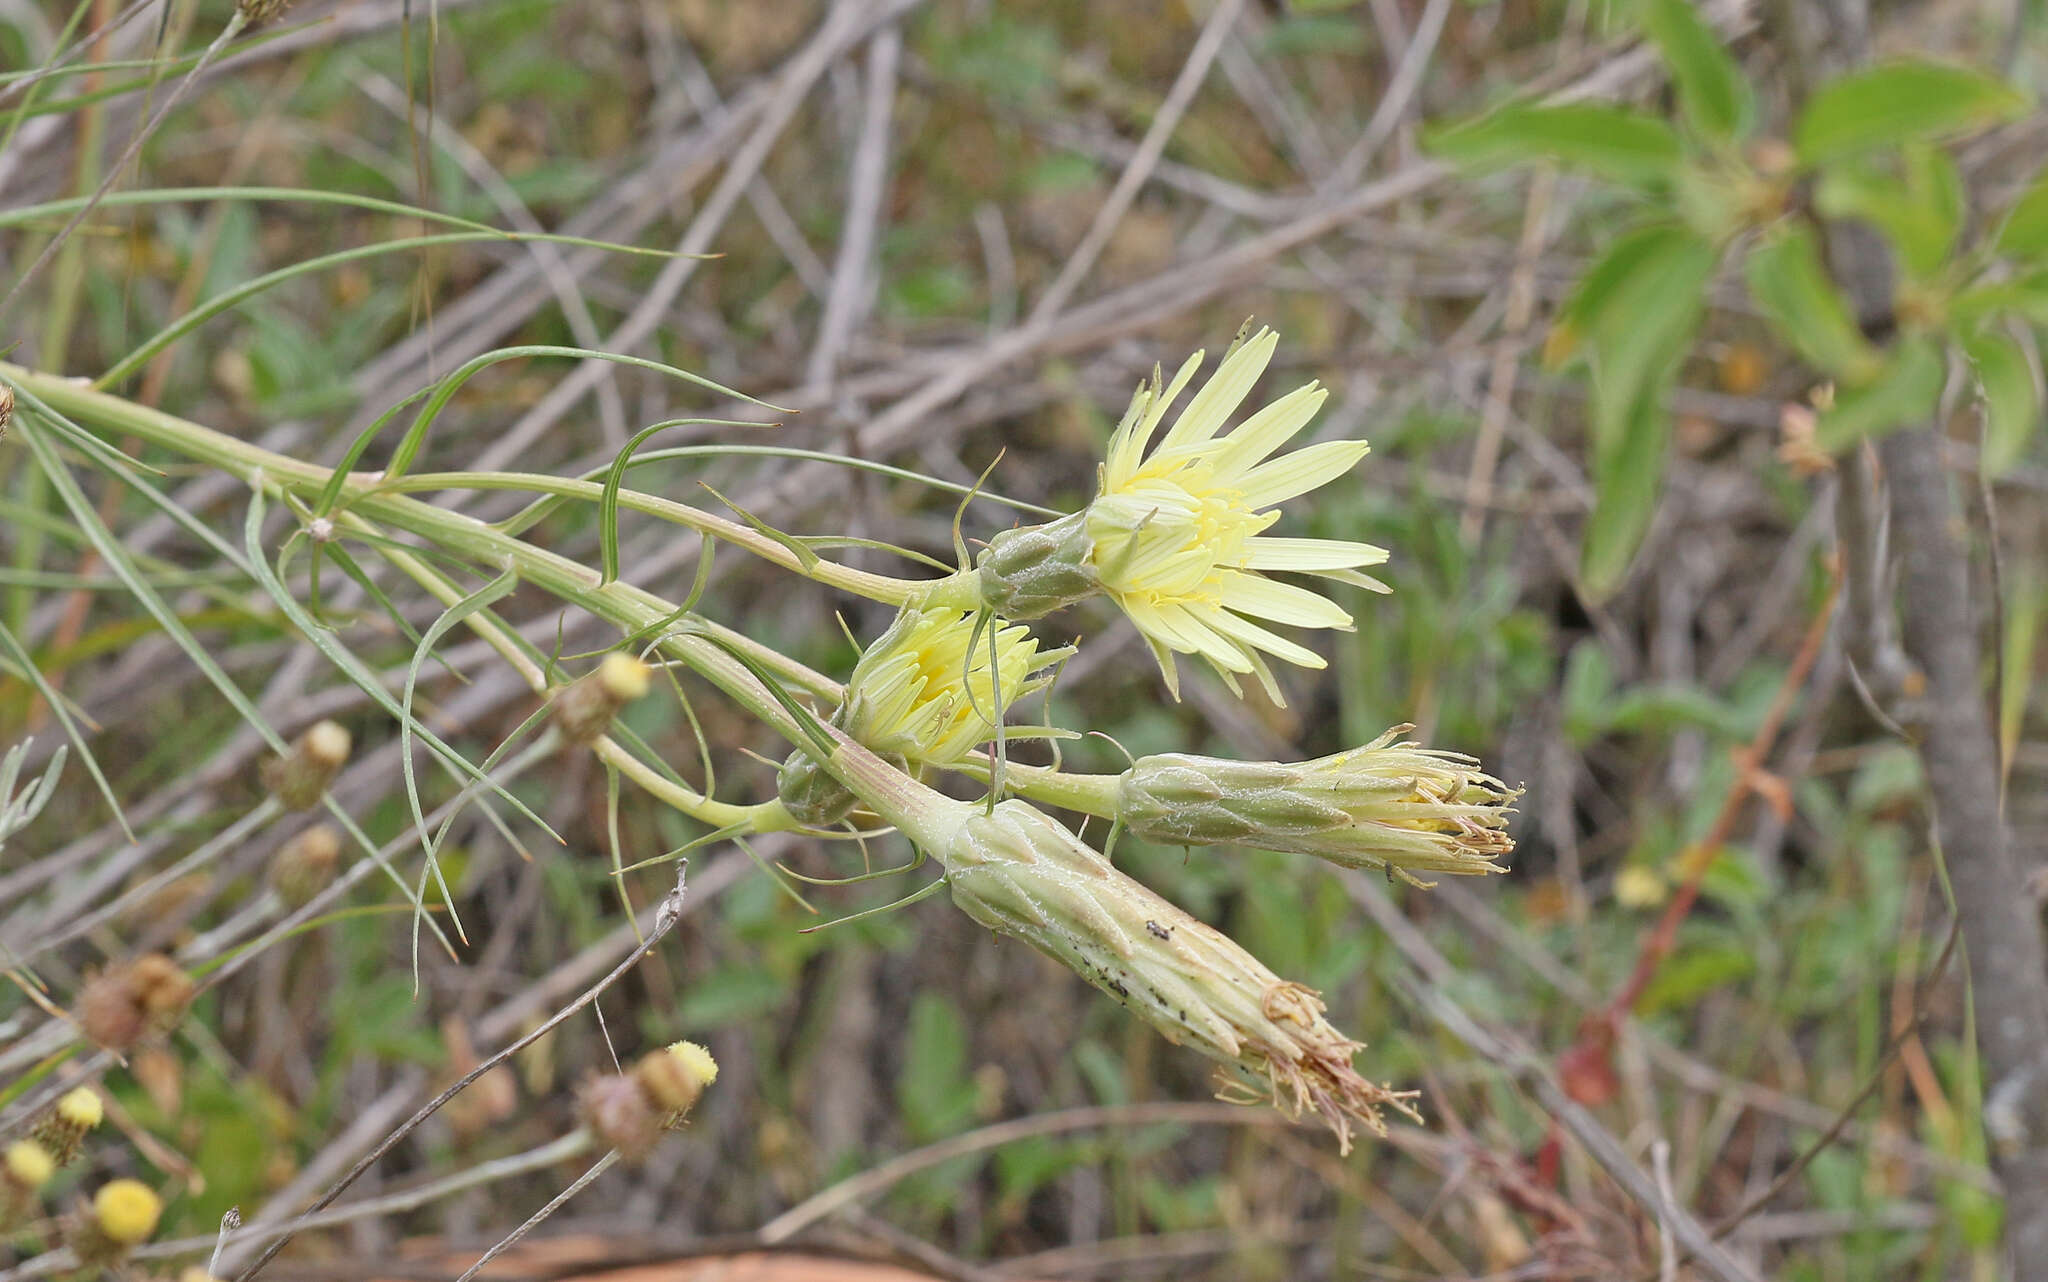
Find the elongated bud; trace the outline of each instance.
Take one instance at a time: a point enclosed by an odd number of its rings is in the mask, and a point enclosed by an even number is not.
[[[1302,763],[1249,763],[1185,754],[1163,754],[1139,759],[1121,778],[1115,817],[1135,836],[1167,844],[1194,845],[1234,844],[1310,855],[1347,868],[1378,867],[1417,882],[1416,873],[1479,874],[1504,870],[1498,860],[1514,849],[1505,825],[1519,791],[1480,771],[1475,759],[1393,740],[1413,727],[1401,725],[1367,746]]]
[[[293,744],[287,755],[266,762],[262,772],[263,782],[285,809],[293,811],[307,810],[317,805],[348,759],[352,748],[352,739],[346,728],[331,720],[322,720],[305,731]]]
[[[1094,546],[1084,511],[1044,524],[1005,530],[992,538],[977,562],[982,602],[1003,617],[1021,620],[1035,619],[1102,593],[1093,558]]]
[[[648,692],[651,682],[651,668],[631,655],[614,652],[607,655],[597,668],[561,690],[555,697],[552,713],[557,726],[570,742],[588,745],[607,733],[619,711]]]
[[[272,859],[269,870],[269,881],[287,910],[296,911],[310,901],[333,881],[342,850],[341,836],[333,826],[317,824],[297,834],[280,847]]]
[[[970,917],[991,929],[1024,939],[1119,1001],[1175,1043],[1188,1045],[1221,1064],[1225,1098],[1270,1101],[1296,1117],[1306,1109],[1324,1120],[1347,1151],[1354,1122],[1384,1134],[1383,1106],[1412,1113],[1405,1096],[1363,1079],[1351,1065],[1361,1045],[1340,1033],[1323,1018],[1324,1005],[1315,991],[1276,976],[1229,937],[1191,916],[1124,874],[1062,826],[1024,802],[1011,800],[988,812],[968,804],[941,851],[955,901]]]

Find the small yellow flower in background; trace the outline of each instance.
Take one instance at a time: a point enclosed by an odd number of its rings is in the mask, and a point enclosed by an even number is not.
[[[32,1140],[22,1140],[9,1145],[0,1157],[0,1170],[4,1170],[7,1181],[24,1192],[35,1192],[51,1179],[57,1169],[55,1159],[43,1146]]]
[[[60,1098],[56,1108],[56,1115],[64,1124],[86,1131],[96,1128],[104,1118],[104,1105],[99,1095],[89,1087],[82,1086],[73,1089]]]
[[[653,671],[646,664],[629,654],[614,652],[606,655],[597,668],[556,692],[551,707],[554,722],[566,738],[577,744],[591,744],[611,730],[614,719],[626,705],[648,694]]]
[[[79,1086],[65,1093],[51,1112],[34,1129],[31,1138],[51,1155],[58,1166],[67,1165],[79,1156],[85,1136],[100,1124],[104,1115],[104,1103],[91,1087]]]
[[[149,1238],[154,1232],[162,1211],[162,1204],[157,1194],[139,1181],[125,1178],[112,1181],[100,1187],[93,1197],[93,1218],[98,1229],[110,1241],[131,1247]]]
[[[685,1040],[671,1044],[667,1049],[669,1054],[677,1060],[703,1085],[710,1085],[717,1080],[719,1069],[715,1059],[707,1048],[697,1043]]]
[[[1655,907],[1663,903],[1668,894],[1669,887],[1664,877],[1654,869],[1642,865],[1632,864],[1618,870],[1614,883],[1614,898],[1623,907],[1641,909]]]

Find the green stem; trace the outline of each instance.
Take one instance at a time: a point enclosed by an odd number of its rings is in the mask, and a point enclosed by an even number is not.
[[[1122,783],[1122,775],[1076,773],[1010,761],[1005,763],[1003,775],[1007,790],[1037,802],[1114,821],[1117,817]],[[977,761],[958,763],[955,768],[972,777],[986,781],[991,773],[989,767]]]
[[[925,600],[934,584],[950,584],[951,580],[919,581],[860,571],[820,558],[802,561],[790,548],[748,526],[693,507],[642,492],[621,488],[617,495],[619,506],[653,515],[742,548],[789,571],[878,602],[901,606]],[[379,494],[458,489],[521,491],[601,502],[604,490],[603,483],[541,474],[507,472],[416,473],[374,487]]]
[[[475,518],[392,492],[377,472],[347,475],[341,489],[348,514],[417,535],[441,550],[481,564],[509,568],[525,581],[632,634],[677,616],[674,603],[622,581],[605,582],[596,570],[507,534]],[[0,377],[64,415],[126,434],[219,469],[270,495],[319,490],[332,480],[333,470],[285,456],[167,413],[63,379],[0,363]],[[687,615],[663,635],[658,648],[716,686],[748,712],[799,747],[812,743],[805,726],[732,650],[723,628]],[[928,847],[943,837],[946,825],[931,823],[935,812],[958,804],[906,777],[861,746],[843,738],[826,766],[879,814]],[[732,807],[735,818],[768,819],[757,807]],[[423,562],[399,567],[407,572],[426,569]],[[776,669],[791,662],[774,655]],[[507,642],[508,657],[518,652]]]

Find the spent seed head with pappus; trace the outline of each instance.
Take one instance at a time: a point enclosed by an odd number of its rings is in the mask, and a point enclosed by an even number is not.
[[[1279,977],[1224,933],[1196,919],[1121,871],[1060,824],[1023,801],[1010,800],[989,809],[962,802],[941,850],[955,903],[979,924],[1024,940],[1117,1000],[1176,1044],[1187,1045],[1220,1064],[1221,1096],[1242,1102],[1269,1101],[1291,1115],[1312,1113],[1329,1126],[1347,1151],[1355,1123],[1384,1134],[1383,1108],[1412,1113],[1407,1096],[1364,1079],[1352,1065],[1360,1044],[1330,1025],[1317,992]]]

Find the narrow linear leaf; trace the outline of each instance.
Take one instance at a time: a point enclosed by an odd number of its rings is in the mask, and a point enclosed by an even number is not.
[[[306,612],[274,570],[263,552],[261,524],[266,506],[261,488],[253,488],[244,528],[245,543],[256,580],[295,627],[379,707],[397,719],[411,720],[374,671]],[[478,780],[555,841],[562,842],[556,831],[514,794],[484,776],[477,766],[427,728],[415,722],[413,732],[457,776]]]
[[[53,688],[43,676],[30,652],[0,620],[0,645],[11,657],[31,686],[37,690],[72,746],[76,748],[89,774],[124,835],[131,843],[136,839],[115,791],[91,751],[82,732],[72,717],[67,702],[61,692]]]
[[[509,569],[445,610],[420,637],[408,666],[401,699],[400,736],[400,761],[404,787],[425,856],[426,867],[432,871],[459,936],[467,942],[466,932],[454,910],[454,897],[446,883],[422,805],[413,762],[413,707],[420,671],[429,656],[435,654],[438,641],[467,618],[509,595],[517,586],[517,574]],[[413,947],[416,965],[420,921],[424,911],[414,918]]]
[[[619,575],[619,544],[618,521],[619,494],[625,473],[638,447],[651,437],[672,424],[658,423],[640,430],[626,443],[605,472],[599,510],[599,523],[601,566],[600,585],[612,583]]]
[[[1814,167],[1873,147],[1971,132],[2021,116],[2030,108],[2027,97],[2000,79],[1961,65],[1917,59],[1890,63],[1845,75],[1821,87],[1808,101],[1794,126],[1794,143],[1801,162]]]
[[[1576,103],[1553,106],[1511,105],[1433,134],[1427,141],[1430,149],[1452,161],[1481,168],[1500,168],[1547,158],[1633,188],[1655,188],[1672,180],[1683,153],[1677,133],[1662,120],[1613,105]]]

